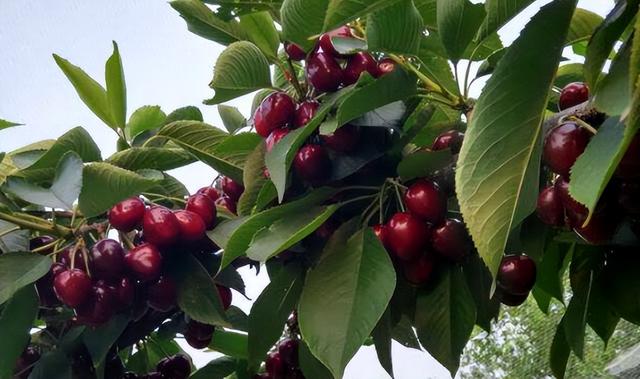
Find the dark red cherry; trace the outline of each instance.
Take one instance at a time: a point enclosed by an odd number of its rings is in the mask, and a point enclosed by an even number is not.
[[[345,153],[353,151],[356,147],[360,139],[360,128],[354,125],[348,124],[337,129],[334,133],[327,135],[321,135],[322,140],[326,146],[337,152],[343,152]]]
[[[411,213],[432,224],[437,225],[444,219],[447,211],[447,199],[444,193],[435,182],[426,180],[420,180],[409,186],[404,196],[404,201],[408,209]]]
[[[135,287],[133,282],[127,277],[123,277],[117,282],[115,286],[117,302],[120,309],[126,308],[132,305],[134,301],[135,297]]]
[[[170,277],[162,275],[154,282],[149,285],[147,289],[147,300],[150,307],[158,311],[167,312],[177,306],[177,287],[175,281]]]
[[[183,210],[174,212],[179,225],[179,235],[181,240],[188,242],[193,242],[200,241],[206,235],[206,226],[201,216],[193,212]]]
[[[85,271],[87,270],[87,261],[85,258],[86,249],[81,248],[77,248],[73,246],[63,250],[57,257],[57,261],[64,265],[65,267],[70,268],[76,268]],[[89,270],[91,270],[92,262],[88,261]]]
[[[187,342],[190,346],[196,349],[205,349],[210,344],[216,327],[209,325],[190,320],[187,325],[184,335]]]
[[[181,354],[177,354],[160,360],[156,366],[157,371],[165,375],[169,379],[187,379],[191,372],[191,364],[189,360],[185,355]]]
[[[59,263],[54,263],[48,272],[42,277],[36,281],[36,288],[39,300],[40,305],[47,307],[53,307],[59,305],[59,301],[55,293],[54,288],[54,266],[61,267],[56,269],[58,273],[66,270],[66,267]]]
[[[187,343],[193,348],[199,350],[207,348],[209,344],[210,344],[212,339],[211,338],[199,339],[194,336],[194,335],[187,333],[184,336]]]
[[[29,250],[32,251],[39,248],[52,244],[56,239],[50,236],[45,235],[39,236],[30,239],[29,244]],[[54,251],[52,245],[51,248],[41,251],[40,250],[40,254],[47,255]]]
[[[298,367],[298,358],[299,342],[297,339],[287,338],[278,343],[278,352],[281,359],[285,365],[292,367]]]
[[[410,261],[416,259],[424,250],[428,243],[431,232],[430,229],[426,223],[412,214],[405,212],[393,214],[388,223],[388,244],[391,251],[399,258],[403,260]]]
[[[524,294],[513,294],[506,292],[502,291],[500,295],[500,300],[502,304],[509,306],[515,307],[520,305],[524,303],[528,297],[529,293],[528,292]]]
[[[536,207],[537,214],[541,221],[548,225],[561,227],[565,224],[565,212],[561,195],[554,185],[547,187],[539,194],[537,201],[537,209]]]
[[[616,171],[616,175],[622,178],[628,179],[631,178],[640,178],[640,134],[637,134],[632,141],[618,166]]]
[[[121,244],[117,241],[110,239],[104,239],[97,242],[91,249],[92,268],[92,274],[98,279],[114,280],[121,276],[124,268],[124,257],[125,253]]]
[[[311,56],[307,59],[306,70],[306,74],[309,81],[316,90],[320,92],[333,92],[337,90],[342,82],[342,69],[334,57],[327,53],[323,52],[318,52],[310,55]]]
[[[386,225],[382,224],[378,224],[373,226],[373,231],[380,241],[385,248],[388,249],[388,228]]]
[[[619,189],[618,202],[622,210],[629,214],[636,215],[640,215],[640,182],[636,181],[631,182],[622,182]]]
[[[200,194],[206,196],[210,199],[215,202],[221,195],[221,193],[214,187],[204,187],[200,189],[195,193]]]
[[[225,310],[226,310],[231,306],[232,298],[232,293],[230,289],[221,285],[216,284],[217,291],[224,309]]]
[[[419,286],[426,284],[432,276],[434,268],[434,260],[427,254],[422,254],[418,259],[408,262],[401,262],[404,278],[412,285]]]
[[[289,42],[285,42],[284,47],[285,51],[290,59],[294,61],[300,61],[306,58],[306,54],[302,47],[294,43]]]
[[[294,128],[298,128],[306,125],[315,115],[319,107],[319,103],[314,100],[305,100],[299,104],[295,112],[294,116],[294,120],[293,124]]]
[[[554,185],[556,192],[559,196],[565,209],[566,219],[570,227],[581,226],[586,221],[589,211],[585,206],[573,199],[569,193],[569,182],[559,176]]]
[[[466,228],[463,222],[457,219],[446,219],[444,224],[434,230],[432,237],[432,245],[434,250],[441,256],[455,262],[461,262],[470,252],[472,243]]]
[[[338,28],[328,32],[322,35],[319,40],[319,46],[324,53],[330,54],[336,57],[343,57],[343,55],[339,54],[335,48],[331,39],[331,37],[342,37],[349,38],[354,36],[351,30],[348,26],[345,25]]]
[[[294,102],[290,96],[283,92],[275,92],[264,99],[260,105],[256,110],[254,114],[254,124],[257,133],[266,138],[275,129],[287,126],[292,121],[296,107]]]
[[[390,58],[383,58],[378,62],[377,73],[377,77],[379,77],[385,75],[394,71],[396,67],[396,62],[394,61]]]
[[[331,162],[325,150],[322,146],[314,144],[307,144],[300,149],[296,155],[293,162],[293,167],[300,178],[312,184],[319,184],[328,179],[331,172]]]
[[[82,306],[76,308],[76,316],[79,323],[91,326],[98,326],[108,321],[114,315],[117,304],[117,294],[113,287],[108,286],[105,282],[100,281],[91,287],[88,300],[81,305]]]
[[[50,271],[53,276],[54,277],[58,275],[60,273],[68,269],[67,268],[63,263],[57,262],[52,264]]]
[[[154,206],[146,211],[143,220],[143,232],[145,241],[161,247],[172,245],[178,241],[180,230],[180,225],[174,213],[170,210],[161,206]],[[205,197],[201,195],[195,195],[199,196]]]
[[[71,269],[59,273],[54,279],[54,286],[55,292],[59,299],[66,305],[70,307],[76,307],[83,303],[88,298],[91,287],[91,279],[85,272],[79,269]]]
[[[574,82],[565,86],[561,91],[558,104],[559,110],[563,110],[580,104],[589,100],[589,87],[584,83],[578,82]]]
[[[266,370],[269,375],[274,378],[282,378],[285,373],[286,368],[284,363],[278,352],[268,353],[266,361],[265,362]]]
[[[216,200],[215,205],[221,207],[225,209],[234,215],[237,214],[237,203],[228,197],[226,196],[221,196],[220,198]]]
[[[536,266],[534,261],[529,257],[525,255],[508,255],[503,258],[498,271],[497,280],[499,286],[506,292],[516,295],[524,295],[529,293],[535,284],[536,278]]]
[[[129,251],[125,256],[125,262],[128,269],[139,279],[145,281],[155,280],[160,274],[163,259],[161,253],[153,244],[145,243]]]
[[[620,218],[613,207],[605,203],[603,203],[598,205],[589,222],[586,226],[580,225],[574,225],[574,231],[587,242],[593,244],[603,244],[610,241],[614,236],[618,228],[620,222]]]
[[[290,131],[288,128],[278,128],[273,131],[267,138],[265,142],[266,142],[266,151],[268,152],[272,150],[275,145],[287,135]]]
[[[547,135],[544,142],[543,153],[543,160],[552,171],[566,178],[569,178],[571,168],[579,157],[585,150],[591,137],[591,133],[586,129],[573,122],[566,122],[551,130]]]
[[[143,219],[145,212],[145,204],[139,197],[134,197],[125,200],[115,205],[108,213],[109,222],[114,229],[124,232],[128,232],[139,226]]]
[[[200,216],[204,222],[206,229],[209,230],[215,226],[217,213],[216,206],[216,202],[226,196],[220,196],[217,200],[212,202],[209,197],[200,194],[196,194],[189,197],[187,201],[185,209],[196,214]]]
[[[431,150],[437,151],[440,150],[450,149],[453,154],[459,153],[464,137],[464,133],[456,130],[451,130],[440,134],[434,141]]]
[[[347,64],[343,72],[343,85],[346,86],[351,85],[356,83],[362,73],[367,72],[373,77],[377,77],[378,67],[377,61],[368,52],[358,52],[348,58]]]
[[[244,187],[239,183],[228,177],[224,176],[220,180],[223,193],[233,200],[238,201],[244,191]]]

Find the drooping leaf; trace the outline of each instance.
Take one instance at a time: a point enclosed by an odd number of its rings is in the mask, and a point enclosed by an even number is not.
[[[393,327],[392,334],[392,338],[397,342],[406,347],[421,350],[420,344],[414,330],[411,322],[407,316],[403,316],[397,324]]]
[[[39,279],[47,273],[53,261],[50,258],[30,253],[8,253],[0,255],[0,304],[2,304],[12,297],[17,291]]]
[[[533,0],[487,0],[484,5],[486,12],[486,16],[475,37],[475,41],[480,41],[498,30],[533,2]]]
[[[131,140],[142,133],[147,131],[159,128],[165,124],[167,116],[165,114],[161,109],[160,106],[152,106],[148,105],[139,108],[132,113],[126,126],[125,133],[127,138]]]
[[[237,360],[231,357],[226,356],[222,356],[211,361],[201,368],[191,374],[190,379],[222,379],[226,378],[234,372],[237,364]]]
[[[488,270],[478,255],[474,254],[463,264],[463,271],[465,278],[476,308],[476,319],[475,323],[486,331],[490,333],[492,320],[497,318],[499,313],[500,304],[498,296],[493,296],[491,289],[492,279]]]
[[[240,16],[239,24],[242,29],[247,35],[248,40],[254,43],[264,54],[270,61],[275,61],[277,58],[277,54],[280,41],[279,35],[276,29],[272,18],[269,12],[264,11],[260,12],[252,13]]]
[[[12,297],[5,305],[0,314],[0,328],[3,332],[3,342],[0,346],[0,378],[11,378],[14,371],[14,365],[29,342],[30,336],[30,331],[37,315],[38,309],[38,297],[34,286],[26,286],[16,292]]]
[[[248,359],[248,337],[246,333],[229,330],[224,330],[220,328],[216,328],[211,342],[208,347],[213,350],[232,357],[244,360]]]
[[[32,372],[29,376],[30,379],[72,379],[72,374],[71,363],[64,351],[57,349],[43,355],[37,362],[34,367]]]
[[[187,120],[196,121],[203,121],[203,117],[201,112],[198,107],[192,106],[184,106],[186,107],[179,108],[168,114],[165,120],[165,124],[169,124],[176,121],[183,121]]]
[[[113,52],[111,56],[107,61],[105,67],[105,78],[106,84],[107,100],[111,114],[111,118],[116,126],[120,128],[124,128],[126,119],[127,107],[126,87],[124,73],[121,59],[117,43],[113,40]]]
[[[0,120],[0,130],[1,130],[17,126],[20,126],[24,124],[22,124],[13,122],[1,119]]]
[[[387,310],[379,321],[372,333],[372,337],[374,341],[375,347],[379,362],[388,374],[393,378],[393,366],[391,354],[392,338],[392,329],[390,312],[388,308]]]
[[[89,353],[98,377],[100,378],[104,377],[105,360],[109,351],[129,322],[129,317],[124,315],[117,315],[111,319],[108,323],[97,328],[87,328],[83,334],[83,341]]]
[[[566,45],[572,45],[577,42],[588,40],[594,32],[598,26],[602,23],[603,19],[600,15],[581,8],[577,8],[572,18],[567,38]]]
[[[422,17],[411,0],[399,0],[394,4],[370,15],[367,20],[366,38],[368,45],[368,49],[375,51],[382,51],[403,54],[416,54],[420,46],[420,37],[424,28]]]
[[[238,130],[246,126],[247,122],[246,118],[241,114],[237,108],[225,105],[218,105],[218,111],[226,130],[231,134],[235,133]]]
[[[178,168],[192,163],[196,160],[192,155],[181,149],[174,148],[140,147],[133,147],[116,153],[107,159],[106,162],[118,167],[133,171],[144,169],[154,169],[163,171]]]
[[[467,0],[437,1],[437,12],[438,32],[450,59],[455,62],[459,61],[476,34],[485,17],[485,11],[482,4],[473,4]]]
[[[558,325],[551,345],[549,358],[552,372],[556,377],[560,379],[564,378],[565,373],[570,353],[570,348],[565,335],[565,328],[564,326],[565,322],[564,317]]]
[[[237,21],[233,20],[226,21],[221,19],[200,0],[175,0],[170,2],[171,7],[178,11],[187,24],[189,30],[193,33],[202,37],[224,45],[228,45],[234,42],[242,40],[246,38],[246,34]]]

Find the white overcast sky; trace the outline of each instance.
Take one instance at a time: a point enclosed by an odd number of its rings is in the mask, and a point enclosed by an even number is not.
[[[202,110],[205,120],[212,125],[221,126],[216,107],[201,105],[202,100],[211,97],[212,92],[207,85],[211,79],[213,64],[223,47],[189,33],[183,21],[167,2],[155,0],[37,1],[1,0],[0,9],[0,118],[26,124],[24,126],[0,132],[0,152],[12,150],[38,140],[56,138],[72,127],[81,126],[88,130],[102,150],[104,158],[115,152],[116,135],[85,107],[50,55],[56,53],[80,66],[99,82],[104,83],[104,62],[112,52],[111,40],[118,41],[124,65],[128,98],[128,114],[142,105],[160,105],[166,113],[186,105],[197,105]],[[393,350],[396,379],[450,378],[446,370],[426,354],[394,344]],[[346,379],[387,379],[387,375],[379,365],[373,348],[363,348],[349,365],[345,375]],[[192,191],[210,183],[216,173],[203,164],[195,164],[173,172]],[[551,0],[538,0],[500,32],[503,42],[510,45],[530,16]],[[614,0],[581,0],[578,5],[604,16],[613,6]],[[266,277],[244,275],[250,297],[255,299],[265,285]],[[247,96],[231,102],[248,118],[252,97]],[[193,356],[200,367],[216,355],[197,352]],[[235,294],[234,303],[248,312],[252,303]],[[483,82],[474,85],[472,95],[477,96]]]

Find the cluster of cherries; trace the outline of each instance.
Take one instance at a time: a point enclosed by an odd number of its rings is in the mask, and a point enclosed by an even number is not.
[[[191,373],[191,364],[189,358],[182,354],[177,354],[172,356],[166,357],[158,362],[154,371],[141,375],[131,372],[124,373],[121,377],[123,379],[187,379]]]
[[[300,340],[296,313],[294,312],[287,322],[288,331],[287,336],[278,342],[272,351],[269,352],[265,361],[265,372],[256,374],[253,379],[304,379],[305,377],[300,368],[298,356]]]

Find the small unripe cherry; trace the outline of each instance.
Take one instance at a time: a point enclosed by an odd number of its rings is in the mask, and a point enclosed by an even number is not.
[[[558,102],[559,110],[563,110],[580,104],[589,100],[589,87],[585,83],[579,82],[574,82],[565,86],[562,90]]]
[[[108,214],[109,222],[114,229],[124,232],[128,232],[139,226],[142,222],[145,212],[145,204],[139,197],[134,197],[125,200],[112,207]]]

